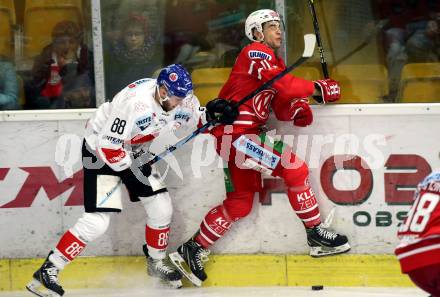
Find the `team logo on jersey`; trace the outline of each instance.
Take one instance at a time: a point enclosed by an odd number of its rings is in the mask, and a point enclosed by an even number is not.
[[[152,121],[152,116],[150,115],[146,115],[148,116],[144,116],[137,118],[135,121],[137,127],[142,131],[149,127]]]
[[[177,81],[178,77],[177,73],[174,73],[174,72],[170,74],[169,77],[170,81],[174,82]]]
[[[272,56],[264,52],[255,50],[252,50],[248,52],[248,55],[250,59],[262,59],[270,61],[272,58]]]
[[[254,110],[256,114],[260,119],[264,120],[268,119],[269,115],[269,105],[274,97],[275,95],[275,91],[271,89],[267,89],[269,90],[264,90],[253,97],[252,101]]]
[[[175,115],[174,119],[177,120],[185,121],[188,122],[191,116],[189,113],[181,112],[177,112]]]

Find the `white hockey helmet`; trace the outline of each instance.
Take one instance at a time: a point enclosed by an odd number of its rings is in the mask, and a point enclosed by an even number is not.
[[[248,38],[252,41],[258,41],[254,38],[253,33],[253,29],[255,29],[260,32],[264,32],[262,27],[263,23],[271,21],[281,21],[280,18],[279,14],[275,11],[268,9],[262,9],[253,12],[248,16],[245,22],[245,33]]]

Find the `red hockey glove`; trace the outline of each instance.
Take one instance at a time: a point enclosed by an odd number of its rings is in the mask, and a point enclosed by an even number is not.
[[[292,118],[294,125],[301,127],[304,127],[310,125],[313,121],[313,114],[307,99],[299,99],[297,100],[292,102],[290,108],[290,114],[292,114],[291,120]]]
[[[316,95],[312,97],[319,103],[323,103],[332,102],[339,100],[341,96],[340,87],[339,83],[336,81],[332,79],[328,78],[329,79],[326,79],[314,81],[315,85],[315,89],[316,88],[321,91],[321,95]]]

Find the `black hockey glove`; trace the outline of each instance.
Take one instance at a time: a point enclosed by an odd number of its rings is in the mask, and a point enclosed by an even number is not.
[[[151,166],[147,164],[143,164],[143,165],[139,167],[139,169],[145,177],[149,177],[151,174],[152,170]]]
[[[137,167],[144,176],[147,177],[151,175],[152,168],[151,167],[147,162],[148,158],[148,154],[141,148],[138,152],[133,152],[132,159],[132,163],[131,167]]]
[[[238,117],[239,113],[238,109],[233,102],[223,99],[217,98],[208,102],[206,106],[207,112],[207,121],[211,121],[217,118],[219,123],[226,124],[228,125],[233,123],[236,119]]]
[[[121,175],[120,176],[125,180],[129,181],[138,180],[136,176],[136,169],[132,170],[133,164],[132,167],[121,171]],[[152,172],[151,166],[147,164],[144,164],[138,167],[140,171],[144,177],[149,177],[151,174],[151,170]]]

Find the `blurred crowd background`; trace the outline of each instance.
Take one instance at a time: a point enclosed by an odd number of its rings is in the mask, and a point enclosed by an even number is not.
[[[244,34],[244,20],[250,12],[263,8],[276,9],[275,1],[263,0],[253,1],[213,0],[108,0],[100,2],[102,36],[93,37],[92,6],[91,0],[0,0],[0,110],[85,108],[96,107],[94,61],[99,56],[103,63],[104,73],[105,99],[109,100],[130,82],[146,77],[154,77],[163,66],[172,63],[181,63],[192,72],[196,93],[202,104],[215,97],[228,75],[238,53],[249,42]],[[321,0],[315,2],[331,77],[341,82],[343,99],[339,103],[385,103],[440,102],[440,0]],[[306,0],[285,0],[282,13],[285,21],[287,64],[295,60],[303,51],[303,34],[314,32]],[[318,54],[306,64],[293,72],[294,75],[313,80],[322,77]],[[93,53],[93,40],[102,40],[102,53]]]

